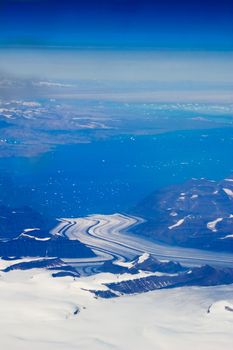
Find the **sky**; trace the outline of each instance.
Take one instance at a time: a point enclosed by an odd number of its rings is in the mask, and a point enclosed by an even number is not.
[[[233,0],[185,0],[163,0],[158,1],[141,0],[41,0],[0,0],[0,46],[5,47],[51,47],[55,46],[64,47],[125,48],[140,48],[151,47],[155,49],[182,50],[200,50],[229,51],[233,50],[233,23],[232,19],[233,9]]]
[[[84,87],[99,98],[106,97],[106,92],[122,90],[124,99],[129,98],[124,92],[134,93],[133,98],[139,99],[131,82],[138,82],[137,89],[141,88],[140,97],[154,99],[154,95],[149,95],[153,89],[157,91],[159,86],[167,89],[166,100],[176,91],[176,100],[184,100],[191,97],[195,100],[203,99],[203,90],[205,90],[205,101],[232,101],[233,73],[233,0],[123,0],[0,0],[0,77],[8,76],[60,81],[111,81],[113,86],[92,84]],[[158,98],[164,99],[163,92]],[[152,88],[151,81],[156,83]],[[148,83],[143,86],[144,81]]]

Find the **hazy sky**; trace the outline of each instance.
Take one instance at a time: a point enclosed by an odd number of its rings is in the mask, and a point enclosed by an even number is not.
[[[233,83],[233,54],[229,52],[186,52],[143,50],[68,50],[53,49],[51,50],[25,49],[1,49],[0,53],[1,71],[7,73],[20,76],[50,79],[68,79],[79,80],[87,79],[136,81],[137,80],[174,82],[175,81],[208,82],[215,83]]]

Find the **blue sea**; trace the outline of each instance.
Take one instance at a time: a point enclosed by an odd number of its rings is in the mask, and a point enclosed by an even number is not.
[[[9,158],[0,158],[1,179],[1,203],[15,207],[28,204],[37,210],[53,217],[74,217],[95,213],[125,212],[154,191],[162,187],[182,182],[193,177],[197,178],[204,177],[217,180],[225,177],[233,172],[233,128],[222,129],[179,131],[155,135],[136,136],[134,135],[118,136],[85,144],[59,146],[52,151],[30,158],[13,157]]]

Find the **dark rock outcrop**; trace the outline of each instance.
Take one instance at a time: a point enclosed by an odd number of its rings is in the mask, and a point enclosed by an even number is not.
[[[155,275],[138,278],[130,279],[119,282],[113,283],[108,283],[104,285],[109,289],[105,292],[99,290],[95,291],[91,291],[96,295],[105,298],[115,297],[121,295],[142,293],[155,290],[181,287],[188,286],[215,286],[224,284],[227,285],[233,283],[233,269],[231,268],[218,269],[207,265],[199,267],[193,268],[177,274],[175,275],[165,275],[159,276]]]
[[[90,249],[80,242],[76,240],[70,240],[66,238],[58,236],[52,236],[47,240],[40,240],[32,238],[26,237],[21,237],[7,241],[0,241],[0,256],[11,256],[28,257],[26,256],[35,257],[48,257],[71,258],[78,258],[93,257],[96,255]]]

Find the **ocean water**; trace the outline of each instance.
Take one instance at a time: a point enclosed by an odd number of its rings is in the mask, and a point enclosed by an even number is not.
[[[155,135],[136,136],[132,135],[118,136],[85,144],[59,146],[54,150],[36,157],[28,158],[13,157],[9,158],[0,158],[1,180],[0,203],[14,206],[29,205],[43,213],[55,217],[74,217],[95,213],[125,212],[156,189],[173,184],[180,183],[193,177],[197,178],[204,177],[217,180],[225,177],[233,172],[233,128],[220,129],[179,131]]]

